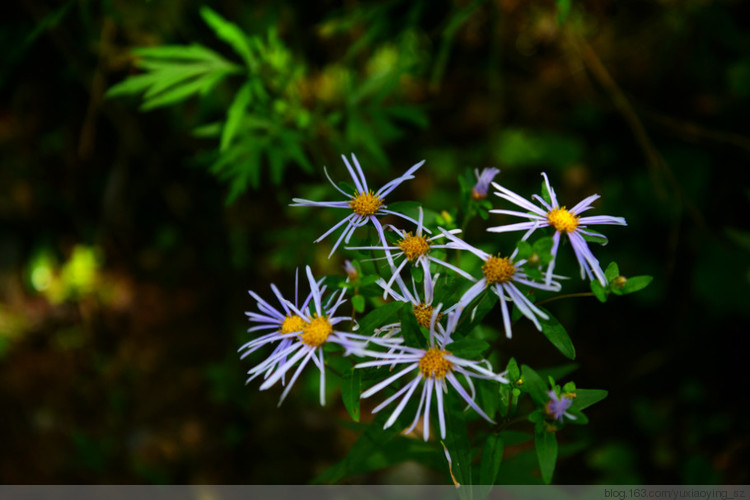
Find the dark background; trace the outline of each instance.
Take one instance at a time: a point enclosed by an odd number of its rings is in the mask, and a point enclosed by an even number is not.
[[[597,213],[626,217],[629,226],[605,228],[611,244],[594,250],[604,264],[616,258],[624,275],[651,274],[655,282],[641,293],[600,303],[589,296],[550,305],[570,333],[578,352],[577,385],[610,390],[609,398],[589,410],[591,426],[568,429],[557,438],[567,447],[554,477],[561,483],[748,483],[750,448],[746,400],[750,291],[750,128],[750,9],[741,1],[574,1],[567,20],[557,21],[564,3],[547,1],[335,3],[212,2],[212,8],[251,34],[274,26],[315,90],[305,103],[314,111],[326,71],[338,64],[365,82],[370,59],[385,47],[399,54],[408,33],[420,48],[389,100],[421,109],[428,121],[424,126],[403,125],[399,134],[371,134],[389,161],[366,149],[347,135],[311,134],[304,144],[313,172],[288,164],[281,184],[273,184],[264,169],[260,189],[248,189],[227,206],[227,182],[209,173],[207,158],[218,143],[191,135],[192,128],[222,116],[237,85],[229,81],[214,94],[142,114],[137,99],[104,99],[108,87],[135,73],[130,49],[142,45],[203,43],[230,59],[234,56],[202,22],[196,1],[20,1],[5,9],[0,30],[0,152],[0,483],[305,483],[344,456],[358,435],[335,393],[324,409],[317,404],[316,377],[311,377],[278,409],[278,388],[263,392],[243,381],[250,364],[239,360],[236,351],[247,339],[244,313],[254,307],[246,289],[270,298],[270,282],[290,291],[295,267],[310,264],[318,273],[341,274],[342,255],[326,260],[332,241],[311,245],[337,215],[286,208],[289,202],[323,184],[323,164],[340,180],[346,177],[338,155],[355,150],[378,186],[423,158],[427,164],[395,196],[419,201],[436,212],[457,206],[456,175],[488,165],[503,169],[497,180],[525,197],[538,190],[541,171],[547,171],[560,196],[571,205],[591,193],[601,193]],[[522,362],[541,368],[565,361],[531,326],[519,322],[506,348]],[[446,481],[445,476],[409,464],[350,479],[356,482]],[[482,220],[472,222],[465,237],[489,240]],[[573,290],[585,290],[570,262]],[[337,19],[350,20],[332,33],[324,28]],[[332,199],[333,189],[320,188],[322,199]],[[506,460],[525,450],[508,448]]]

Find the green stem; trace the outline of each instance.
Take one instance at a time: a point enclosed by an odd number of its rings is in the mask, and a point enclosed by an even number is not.
[[[539,305],[557,300],[568,298],[594,296],[593,292],[581,292],[577,293],[572,293],[548,298],[535,303],[535,305]]]
[[[501,432],[505,430],[513,425],[523,422],[528,421],[529,414],[524,414],[526,415],[519,416],[515,418],[510,420],[506,420],[503,422],[495,426],[492,431],[493,433],[497,433]]]

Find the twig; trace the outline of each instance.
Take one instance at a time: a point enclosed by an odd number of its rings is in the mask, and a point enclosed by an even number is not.
[[[667,196],[658,181],[658,174],[662,174],[688,210],[695,223],[702,228],[706,227],[702,214],[688,198],[670,168],[649,137],[641,121],[627,97],[607,70],[594,50],[582,36],[568,31],[569,38],[573,46],[577,48],[583,62],[596,80],[603,88],[609,96],[615,106],[628,124],[638,144],[647,158],[655,188],[662,197]]]
[[[576,293],[571,293],[558,296],[551,297],[540,301],[535,303],[535,305],[539,305],[557,300],[568,298],[581,297],[585,297],[594,296],[593,292],[580,292]]]

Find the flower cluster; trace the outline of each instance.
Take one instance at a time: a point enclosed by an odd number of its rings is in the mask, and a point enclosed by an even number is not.
[[[477,398],[477,384],[515,384],[507,371],[497,372],[488,360],[465,346],[481,345],[481,340],[470,338],[471,328],[461,328],[462,322],[472,326],[482,298],[489,294],[500,305],[504,335],[511,339],[512,306],[539,331],[550,316],[536,304],[534,294],[560,292],[563,277],[553,273],[562,233],[566,233],[580,267],[582,277],[607,285],[605,274],[588,246],[586,237],[604,237],[587,228],[599,224],[625,224],[624,218],[605,216],[581,216],[599,196],[591,195],[570,209],[560,206],[545,173],[546,198],[535,194],[529,201],[493,181],[500,170],[490,169],[476,172],[477,182],[469,194],[473,203],[488,203],[485,199],[491,183],[500,199],[513,203],[526,212],[494,208],[490,213],[523,217],[530,221],[487,228],[490,233],[525,231],[520,241],[525,243],[535,231],[548,227],[554,229],[546,261],[519,254],[519,247],[507,254],[489,253],[460,239],[461,229],[448,230],[435,226],[427,227],[423,207],[410,215],[386,207],[386,196],[408,179],[425,163],[421,161],[376,191],[371,190],[355,155],[342,157],[354,185],[354,192],[347,192],[325,175],[344,200],[322,202],[294,198],[291,205],[343,209],[345,216],[317,239],[318,243],[341,228],[329,257],[360,228],[371,223],[378,235],[377,245],[345,247],[351,251],[368,250],[375,260],[387,262],[387,271],[370,282],[380,287],[384,298],[399,305],[400,321],[391,322],[393,315],[367,322],[366,332],[351,316],[336,315],[361,278],[359,269],[346,260],[347,279],[338,290],[329,290],[322,279],[316,279],[309,266],[305,269],[309,291],[301,300],[297,278],[293,300],[286,299],[275,285],[270,286],[280,306],[275,307],[251,291],[259,312],[246,313],[254,325],[249,331],[263,333],[240,348],[243,358],[262,348],[273,347],[271,354],[248,371],[248,382],[262,376],[261,391],[282,382],[280,405],[310,361],[320,371],[320,403],[325,404],[326,355],[337,350],[354,358],[352,370],[370,369],[372,385],[360,393],[361,400],[386,392],[390,393],[372,410],[374,414],[395,403],[384,428],[394,425],[407,411],[415,413],[406,431],[414,430],[421,421],[424,441],[430,437],[430,415],[436,415],[440,438],[446,439],[446,395],[452,393],[487,422],[494,422],[492,413],[484,410]],[[573,398],[549,390],[545,415],[555,420],[576,419],[569,411]],[[471,273],[448,260],[447,254],[464,252],[478,259]],[[432,273],[437,266],[451,279],[453,289],[436,300],[440,275]],[[381,222],[388,215],[414,225],[405,229]],[[417,410],[407,410],[411,401]]]

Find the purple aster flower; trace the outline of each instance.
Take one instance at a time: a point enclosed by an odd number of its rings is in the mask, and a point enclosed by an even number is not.
[[[472,253],[484,261],[482,268],[483,277],[479,280],[472,278],[476,283],[466,291],[457,304],[458,309],[462,310],[466,307],[480,294],[489,287],[499,298],[506,336],[511,339],[511,317],[507,302],[513,302],[522,314],[533,322],[537,329],[541,331],[541,325],[538,318],[545,320],[550,317],[537,307],[517,288],[516,284],[520,284],[546,291],[558,291],[562,288],[558,282],[540,283],[531,280],[523,271],[523,266],[526,262],[525,258],[515,262],[516,250],[508,257],[494,256],[474,247],[450,234],[445,233],[448,238],[455,242],[458,247]],[[563,278],[555,275],[550,277]]]
[[[411,303],[414,314],[418,324],[429,329],[434,308],[432,304],[434,296],[434,284],[440,276],[438,273],[434,276],[427,270],[424,274],[423,285],[423,293],[424,299],[420,298],[416,283],[412,277],[412,289],[410,290],[401,277],[397,275],[396,280],[401,293],[394,291],[382,278],[375,283],[386,290],[387,294],[397,301]],[[400,322],[379,327],[378,332],[383,331],[388,331],[388,337],[391,337],[401,331]],[[435,328],[444,334],[444,329],[440,322],[444,314],[451,312],[456,306],[454,305],[438,315]],[[448,336],[447,343],[451,341]]]
[[[248,382],[263,373],[265,380],[259,390],[266,390],[280,380],[299,363],[280,399],[281,404],[306,365],[312,360],[320,372],[320,404],[325,405],[325,377],[324,356],[322,346],[327,342],[339,344],[345,348],[345,354],[362,352],[369,337],[347,332],[337,329],[337,325],[351,318],[344,316],[335,316],[336,311],[345,301],[343,288],[339,294],[333,294],[323,303],[325,287],[315,280],[308,265],[306,271],[311,291],[301,309],[280,297],[280,300],[290,314],[282,320],[281,314],[274,315],[266,306],[261,307],[269,318],[263,319],[263,315],[250,316],[252,320],[264,323],[250,330],[265,328],[277,328],[273,332],[246,344],[239,350],[247,350],[242,357],[266,344],[281,340],[279,345],[269,357],[248,371]]]
[[[425,441],[429,440],[430,428],[429,422],[433,393],[435,397],[441,438],[446,439],[445,415],[443,404],[443,395],[451,386],[470,407],[489,422],[495,423],[474,401],[476,394],[472,379],[494,380],[503,383],[509,383],[503,375],[494,373],[491,366],[487,360],[479,361],[468,360],[452,355],[445,347],[458,322],[460,312],[456,311],[448,315],[447,325],[444,333],[435,332],[435,325],[442,306],[438,305],[433,312],[430,325],[429,349],[424,349],[401,346],[386,353],[380,352],[366,352],[378,359],[357,364],[356,368],[390,366],[393,372],[396,365],[406,365],[392,375],[363,392],[361,398],[367,398],[382,390],[408,375],[414,376],[411,380],[375,408],[372,413],[376,413],[400,398],[399,403],[386,422],[384,428],[393,425],[419,387],[422,387],[417,412],[411,425],[405,432],[411,432],[422,417],[423,421],[423,436]],[[469,388],[469,392],[463,387],[458,377],[462,376]],[[382,342],[383,347],[394,348],[392,344]],[[379,345],[382,341],[376,338],[371,341]]]
[[[582,217],[580,214],[592,208],[592,203],[601,196],[596,194],[589,196],[570,209],[559,205],[554,191],[550,185],[546,173],[542,173],[550,197],[551,205],[538,195],[532,197],[543,206],[538,206],[496,183],[491,183],[498,191],[496,195],[532,213],[496,209],[489,212],[527,218],[531,221],[488,228],[489,232],[504,232],[526,230],[525,239],[538,228],[550,226],[555,229],[552,251],[553,258],[548,267],[545,281],[549,284],[551,280],[561,235],[566,232],[581,270],[581,278],[597,279],[603,286],[607,286],[607,281],[598,261],[590,250],[584,236],[604,238],[606,245],[606,239],[603,235],[587,229],[589,225],[601,224],[616,225],[627,225],[624,218],[609,216],[590,216]]]
[[[562,421],[564,416],[574,421],[577,417],[566,411],[572,405],[574,396],[572,397],[567,393],[562,394],[560,398],[554,390],[551,390],[547,393],[551,400],[546,405],[545,409],[548,415],[557,420]]]
[[[295,296],[293,305],[284,297],[275,285],[271,283],[271,289],[281,305],[281,310],[275,308],[251,290],[249,294],[255,299],[259,312],[245,312],[250,321],[259,324],[248,329],[248,332],[267,330],[272,330],[271,334],[267,333],[244,344],[238,351],[244,351],[241,360],[258,349],[270,343],[279,342],[271,356],[275,358],[276,362],[268,366],[266,370],[255,373],[247,382],[262,374],[266,378],[279,366],[284,365],[286,357],[276,357],[275,355],[284,350],[295,341],[295,336],[301,333],[303,329],[307,324],[300,311],[306,309],[313,295],[309,293],[301,305],[298,301],[299,292],[298,285],[298,270],[295,270]]]
[[[499,169],[492,167],[488,168],[484,168],[481,172],[477,169],[475,169],[475,173],[478,180],[472,190],[472,197],[477,200],[481,200],[486,198],[488,189],[490,184],[494,178],[500,171]]]
[[[375,192],[369,189],[363,171],[353,153],[352,158],[355,168],[353,168],[345,156],[341,155],[355,185],[355,192],[351,194],[343,191],[333,182],[325,169],[324,170],[326,176],[335,189],[349,199],[345,201],[329,201],[319,202],[295,198],[290,206],[318,206],[348,209],[351,213],[314,241],[319,242],[344,224],[345,228],[334,245],[329,256],[330,257],[342,241],[348,243],[354,231],[370,222],[374,225],[383,244],[387,245],[383,232],[383,228],[376,216],[393,215],[406,219],[416,224],[417,222],[403,214],[388,210],[384,200],[386,196],[404,181],[414,178],[413,173],[424,164],[424,160],[414,165],[403,175],[387,183]]]
[[[359,278],[359,273],[357,269],[350,260],[346,259],[344,263],[343,269],[347,275],[348,280],[355,281]]]
[[[407,263],[422,266],[425,274],[429,274],[430,261],[450,269],[470,280],[470,275],[461,269],[435,257],[429,254],[430,250],[434,248],[442,249],[457,248],[454,244],[436,244],[432,242],[436,239],[445,237],[442,233],[427,239],[423,234],[423,230],[429,232],[423,225],[423,210],[420,206],[416,234],[388,226],[393,230],[401,235],[401,239],[395,246],[385,243],[381,246],[345,247],[350,250],[384,250],[392,268],[392,276],[384,288],[384,299],[388,292],[390,287]],[[403,260],[396,268],[395,261],[404,256]],[[460,233],[460,228],[448,231],[453,234]]]

